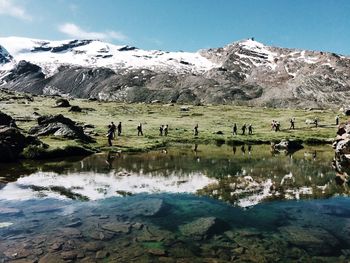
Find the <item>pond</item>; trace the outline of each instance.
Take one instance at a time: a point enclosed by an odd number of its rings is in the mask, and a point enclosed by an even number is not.
[[[301,262],[348,262],[350,258],[350,201],[347,189],[336,184],[332,162],[334,153],[330,146],[309,146],[294,153],[274,152],[266,145],[219,146],[207,145],[176,145],[164,149],[138,154],[110,153],[97,154],[86,158],[74,158],[44,162],[28,161],[14,164],[1,164],[0,172],[0,262],[79,262]]]

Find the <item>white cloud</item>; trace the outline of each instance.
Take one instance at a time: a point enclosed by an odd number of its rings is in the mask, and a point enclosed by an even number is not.
[[[17,4],[16,4],[14,0],[0,0],[0,15],[5,15],[10,16],[24,20],[32,20],[32,16],[30,16],[24,8],[24,7]]]
[[[99,32],[87,31],[84,30],[75,24],[71,23],[67,23],[63,24],[58,27],[59,31],[69,36],[69,37],[81,39],[91,39],[110,40],[114,40],[123,41],[127,39],[127,36],[120,32],[112,31]]]

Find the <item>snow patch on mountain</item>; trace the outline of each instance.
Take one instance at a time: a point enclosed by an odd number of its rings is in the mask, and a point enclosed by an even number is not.
[[[69,65],[85,67],[105,67],[110,68],[116,71],[123,69],[139,69],[143,68],[158,71],[163,71],[179,73],[198,73],[207,71],[220,65],[212,62],[199,53],[181,52],[168,52],[156,50],[148,51],[128,46],[120,46],[107,43],[97,40],[71,40],[55,41],[32,39],[16,37],[9,37],[5,38],[0,38],[0,45],[6,47],[13,56],[16,61],[25,60],[42,67],[44,73],[48,76],[54,75],[60,66]]]

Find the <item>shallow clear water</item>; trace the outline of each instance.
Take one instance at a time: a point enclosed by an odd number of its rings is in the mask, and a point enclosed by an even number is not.
[[[46,163],[32,162],[2,165],[0,179],[0,262],[23,259],[45,262],[52,260],[95,262],[294,262],[347,262],[350,258],[350,200],[347,196],[347,189],[335,183],[332,165],[333,152],[330,146],[308,147],[293,154],[271,152],[269,146],[221,146],[199,145],[195,152],[193,146],[179,145],[166,149],[148,153],[132,154],[99,154],[82,159],[58,160]]]

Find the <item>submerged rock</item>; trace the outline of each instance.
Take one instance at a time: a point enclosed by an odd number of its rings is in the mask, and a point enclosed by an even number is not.
[[[203,217],[184,225],[182,225],[178,228],[183,235],[188,236],[195,239],[206,239],[211,237],[212,235],[221,233],[228,229],[228,224],[220,220],[215,217]]]
[[[284,239],[291,244],[296,246],[301,247],[312,253],[316,255],[322,254],[326,254],[332,251],[332,250],[340,245],[339,241],[332,235],[327,231],[321,228],[305,228],[298,226],[287,226],[281,227],[279,229]]]
[[[124,223],[120,223],[116,222],[118,223],[108,223],[101,226],[103,230],[104,229],[112,232],[119,233],[129,233],[131,228],[131,224]]]
[[[163,211],[165,210],[167,206],[163,200],[161,199],[153,198],[151,199],[145,199],[144,201],[128,202],[123,208],[124,211],[130,216],[145,216],[150,217],[158,215]]]
[[[34,135],[39,136],[52,135],[56,136],[60,136],[71,139],[78,139],[85,142],[94,142],[94,139],[84,133],[83,127],[79,126],[72,120],[63,116],[64,115],[58,114],[60,115],[54,115],[42,116],[38,118],[38,125],[31,128],[28,133]]]

